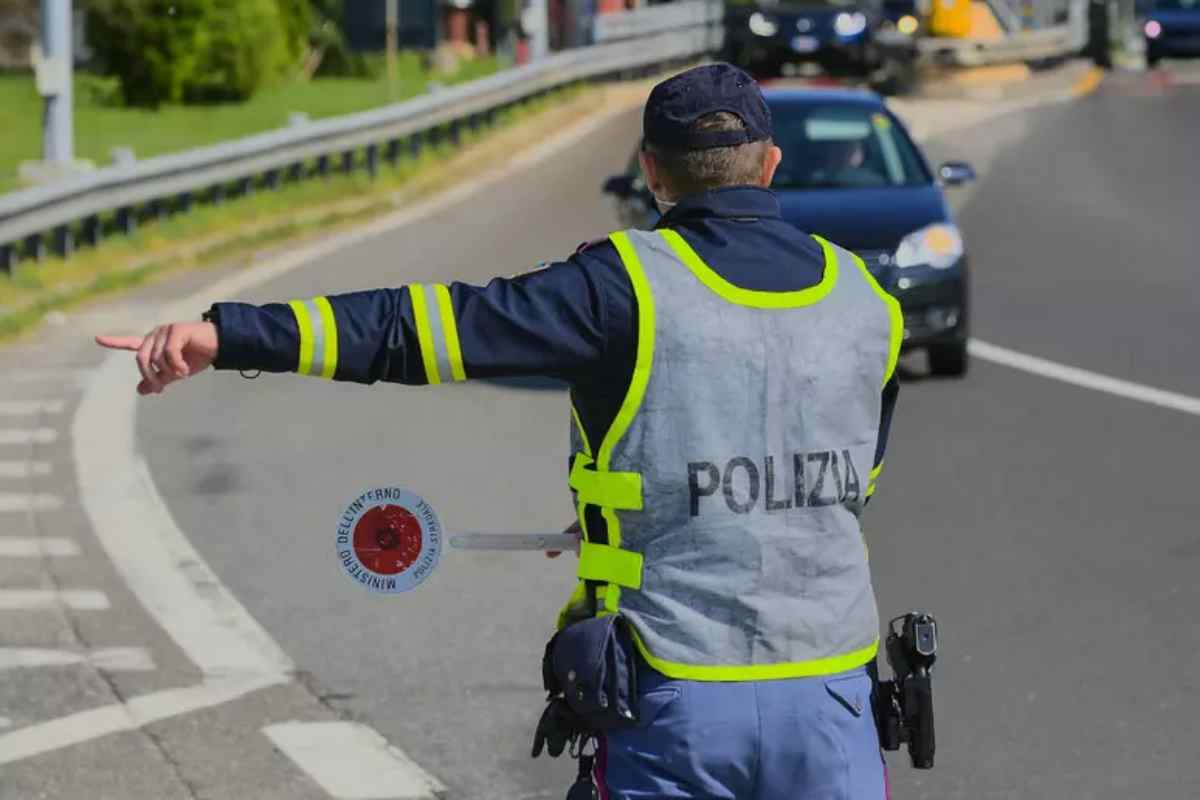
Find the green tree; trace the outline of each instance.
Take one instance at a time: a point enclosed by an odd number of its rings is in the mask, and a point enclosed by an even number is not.
[[[123,99],[130,105],[156,106],[162,103],[203,103],[244,100],[263,86],[278,80],[296,67],[307,42],[308,18],[300,0],[89,0],[89,36],[102,70],[120,79]]]

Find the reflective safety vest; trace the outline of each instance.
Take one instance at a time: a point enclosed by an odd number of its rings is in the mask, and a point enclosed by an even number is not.
[[[881,414],[881,390],[894,370],[904,329],[898,303],[877,284],[858,257],[818,237],[826,258],[821,282],[798,292],[762,292],[735,287],[706,265],[676,231],[630,231],[611,235],[631,281],[637,304],[638,341],[632,381],[616,418],[601,442],[588,442],[575,414],[570,481],[584,531],[578,570],[581,581],[572,602],[577,608],[592,586],[599,614],[621,613],[631,621],[639,649],[651,665],[668,676],[696,680],[756,680],[830,674],[866,664],[878,649],[878,617],[859,518],[868,494]],[[607,534],[587,530],[585,506],[599,506]]]

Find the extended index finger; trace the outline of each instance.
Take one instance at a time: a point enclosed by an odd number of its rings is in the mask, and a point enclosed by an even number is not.
[[[113,336],[99,335],[95,337],[96,343],[106,348],[124,350],[137,351],[141,347],[144,337],[138,336]]]

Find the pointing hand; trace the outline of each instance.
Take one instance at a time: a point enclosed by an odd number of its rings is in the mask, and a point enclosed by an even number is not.
[[[212,364],[217,355],[218,339],[216,326],[209,322],[181,322],[156,327],[145,336],[96,336],[97,344],[110,349],[134,351],[142,379],[137,388],[139,395],[160,394],[167,385],[202,371]]]

